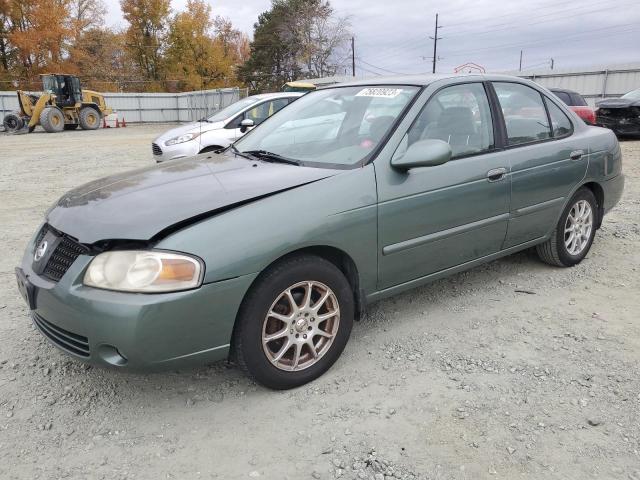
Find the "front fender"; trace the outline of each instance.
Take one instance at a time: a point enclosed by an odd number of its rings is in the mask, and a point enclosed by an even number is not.
[[[377,265],[377,198],[373,164],[263,198],[191,225],[164,238],[157,244],[157,248],[181,251],[195,254],[204,260],[206,265],[205,283],[214,282],[260,272],[273,262],[287,254],[300,249],[313,246],[328,246],[341,250],[351,257],[359,271],[361,288],[368,292],[375,290]]]

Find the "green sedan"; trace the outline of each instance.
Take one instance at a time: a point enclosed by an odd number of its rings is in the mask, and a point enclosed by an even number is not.
[[[588,126],[548,91],[529,81],[507,76],[454,76],[400,77],[340,85],[311,92],[274,115],[227,150],[109,177],[71,190],[51,207],[29,243],[16,276],[36,327],[51,343],[80,360],[121,369],[172,368],[230,358],[261,384],[278,389],[295,387],[315,379],[331,367],[346,346],[354,321],[364,315],[368,303],[533,246],[543,261],[557,267],[573,267],[586,256],[606,213],[620,200],[624,185],[619,144],[611,130]]]

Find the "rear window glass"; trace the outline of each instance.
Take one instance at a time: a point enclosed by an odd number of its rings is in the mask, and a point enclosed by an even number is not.
[[[554,91],[553,93],[564,103],[567,105],[572,105],[570,96],[568,93],[564,92]]]
[[[505,121],[509,145],[516,145],[540,141],[550,138],[551,132],[545,107],[541,94],[528,86],[516,83],[495,82],[494,87],[499,100]]]
[[[576,93],[572,93],[571,95],[572,101],[571,105],[576,106],[587,106],[587,103],[584,98],[580,95]]]

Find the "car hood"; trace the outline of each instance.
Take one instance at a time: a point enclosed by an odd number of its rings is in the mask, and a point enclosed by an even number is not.
[[[185,124],[167,131],[155,139],[153,143],[160,144],[172,138],[188,133],[202,133],[223,128],[224,126],[224,122],[214,122],[210,123],[206,122],[195,122],[193,123]]]
[[[91,244],[101,240],[125,239],[146,241],[152,239],[165,230],[187,224],[254,200],[338,174],[341,170],[336,170],[254,161],[226,152],[221,154],[207,154],[108,177],[86,184],[70,191],[60,198],[47,214],[46,220],[52,227],[73,237],[82,243]]]
[[[606,99],[595,103],[598,108],[625,108],[633,106],[640,106],[640,100],[625,99],[619,98],[612,99]]]

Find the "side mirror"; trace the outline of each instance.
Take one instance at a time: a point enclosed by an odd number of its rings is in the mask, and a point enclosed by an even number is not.
[[[413,168],[435,166],[443,164],[451,160],[452,152],[450,145],[446,142],[436,139],[427,139],[415,142],[401,155],[392,159],[390,164],[395,168],[405,171],[409,170]]]
[[[244,133],[251,128],[255,126],[255,122],[251,119],[245,119],[241,121],[240,125],[240,129],[242,133]]]

